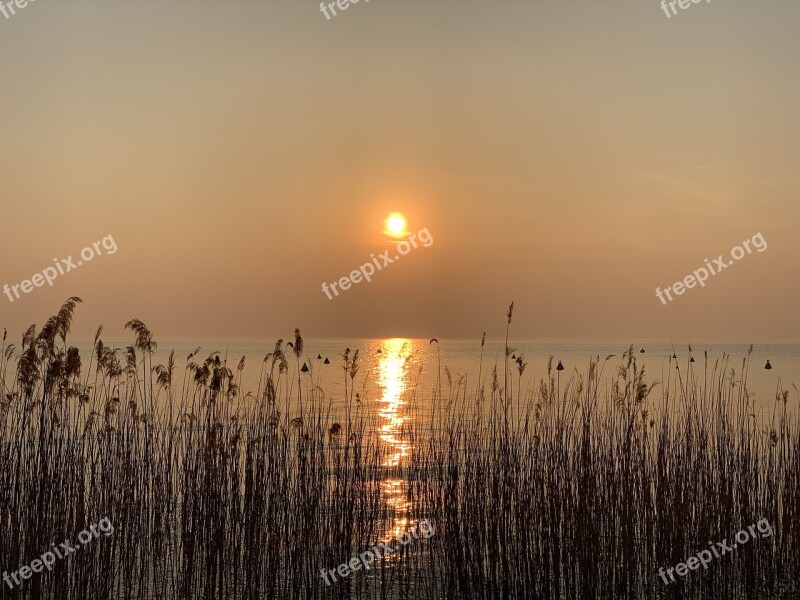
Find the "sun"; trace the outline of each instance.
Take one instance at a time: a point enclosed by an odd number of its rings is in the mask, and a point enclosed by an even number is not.
[[[401,213],[393,212],[385,219],[385,228],[384,233],[392,237],[402,237],[406,235],[407,220]]]

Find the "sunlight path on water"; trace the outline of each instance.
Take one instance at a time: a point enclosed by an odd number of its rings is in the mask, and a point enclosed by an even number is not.
[[[406,466],[411,449],[410,442],[404,438],[404,425],[410,418],[406,410],[407,402],[405,397],[408,360],[411,355],[412,341],[402,338],[384,340],[381,344],[378,372],[378,382],[381,389],[381,397],[377,400],[379,407],[378,413],[381,423],[378,429],[379,438],[384,443],[387,454],[383,466],[393,468]],[[395,539],[403,535],[410,527],[410,516],[413,505],[406,495],[407,480],[400,478],[389,478],[381,483],[381,490],[392,519],[382,541]]]

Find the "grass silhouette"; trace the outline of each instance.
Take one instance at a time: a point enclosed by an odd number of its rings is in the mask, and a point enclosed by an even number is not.
[[[134,343],[123,349],[104,346],[99,328],[87,367],[67,338],[79,298],[72,298],[40,329],[28,328],[19,347],[3,338],[0,353],[0,569],[13,571],[102,517],[109,517],[116,531],[11,590],[3,584],[0,598],[65,599],[376,598],[791,598],[800,571],[800,440],[796,412],[788,410],[789,392],[778,390],[770,423],[757,422],[747,384],[749,353],[736,372],[727,357],[682,365],[673,359],[661,384],[649,383],[631,347],[605,375],[611,357],[589,361],[585,373],[573,373],[562,386],[551,362],[539,381],[525,387],[525,361],[506,343],[502,386],[495,367],[487,388],[482,380],[484,335],[477,387],[468,391],[463,375],[454,383],[447,367],[428,397],[415,387],[406,392],[414,418],[404,430],[412,449],[407,465],[385,467],[389,452],[376,436],[377,419],[354,392],[359,350],[342,352],[346,411],[336,415],[312,371],[302,374],[303,342],[299,329],[289,344],[279,340],[262,362],[256,395],[241,393],[242,358],[234,371],[217,351],[201,360],[198,349],[187,356],[182,378],[176,377],[173,351],[165,365],[151,365],[156,343],[144,322],[128,321]],[[437,533],[328,587],[319,575],[372,546],[398,515],[382,496],[381,483],[398,476],[413,507],[412,520],[429,519]],[[656,573],[764,517],[772,524],[774,536],[752,542],[666,587]],[[510,331],[514,306],[506,314]]]

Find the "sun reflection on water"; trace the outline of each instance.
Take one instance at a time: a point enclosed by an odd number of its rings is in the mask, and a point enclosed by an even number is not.
[[[381,355],[378,362],[378,381],[381,388],[381,397],[376,401],[380,404],[378,412],[381,422],[378,428],[378,436],[383,443],[386,454],[383,467],[400,470],[407,465],[411,450],[411,444],[406,438],[405,424],[410,418],[407,409],[407,370],[412,348],[412,341],[402,338],[384,340],[381,344]],[[391,477],[383,481],[381,485],[382,495],[391,515],[391,521],[381,541],[386,541],[400,537],[408,530],[410,523],[410,516],[413,505],[407,495],[407,480],[393,473]]]

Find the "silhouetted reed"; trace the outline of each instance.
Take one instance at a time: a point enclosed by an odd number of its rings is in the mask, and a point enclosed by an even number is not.
[[[551,363],[542,379],[525,381],[525,359],[506,344],[501,381],[495,364],[489,382],[483,382],[483,350],[474,391],[439,365],[434,391],[407,390],[412,420],[403,433],[413,448],[407,464],[394,465],[376,434],[376,416],[354,390],[359,367],[357,350],[342,353],[345,398],[327,399],[311,359],[303,373],[303,342],[299,329],[289,344],[279,340],[262,362],[256,395],[241,392],[242,357],[233,371],[224,355],[189,353],[182,376],[177,378],[173,352],[165,365],[151,365],[157,342],[141,320],[129,321],[134,343],[123,349],[105,347],[98,330],[88,365],[67,339],[78,298],[72,298],[38,331],[29,327],[18,348],[3,337],[0,353],[0,569],[13,571],[102,517],[109,517],[116,530],[12,591],[2,585],[1,598],[185,599],[392,598],[790,598],[800,570],[800,447],[795,400],[779,389],[769,420],[757,419],[747,388],[748,355],[736,372],[725,357],[680,365],[672,359],[659,384],[649,383],[631,348],[614,368],[599,357],[561,383]],[[404,548],[397,556],[328,586],[319,575],[371,546],[396,524],[400,513],[386,500],[382,484],[397,479],[411,507],[411,521],[429,518],[437,534]],[[666,587],[656,573],[763,517],[773,525],[774,537],[756,540]]]

